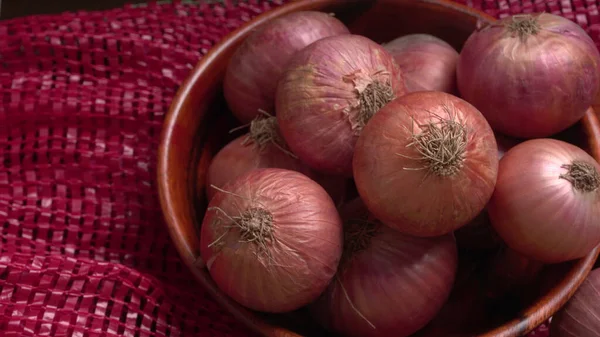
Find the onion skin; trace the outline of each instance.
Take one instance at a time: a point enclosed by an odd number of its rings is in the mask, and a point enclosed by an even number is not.
[[[593,41],[580,26],[568,19],[552,14],[536,14],[540,28],[539,32],[524,39],[508,31],[506,25],[511,24],[516,17],[508,17],[497,23],[474,32],[467,40],[461,52],[457,68],[457,80],[461,96],[480,110],[485,116],[494,130],[514,137],[527,138],[547,137],[562,131],[581,119],[598,94],[600,86],[600,55]]]
[[[332,331],[351,337],[409,336],[427,324],[441,308],[448,298],[455,279],[458,261],[456,245],[452,234],[433,238],[420,238],[403,235],[386,226],[380,225],[365,249],[355,252],[346,252],[337,275],[325,292],[310,308],[316,320]],[[343,210],[342,217],[349,221],[366,210],[359,200],[355,200]]]
[[[454,231],[472,220],[483,210],[493,191],[496,179],[498,163],[498,152],[493,132],[482,115],[469,103],[455,96],[440,92],[417,92],[408,94],[389,103],[372,118],[363,131],[358,141],[353,161],[355,182],[359,193],[369,209],[383,223],[404,233],[417,236],[438,236]],[[415,146],[411,146],[413,135],[423,135],[423,128],[417,125],[440,121],[433,113],[445,120],[453,119],[457,123],[465,127],[466,132],[463,159],[457,171],[451,175],[439,176],[432,172],[418,159],[422,157]]]
[[[384,45],[384,48],[389,51],[399,65],[405,80],[406,87],[408,92],[423,91],[441,91],[453,94],[457,92],[456,79],[456,70],[459,54],[452,46],[443,40],[428,34],[412,34],[397,38]]]
[[[261,168],[279,168],[297,171],[310,176],[310,169],[298,159],[283,151],[274,144],[267,144],[262,150],[252,142],[246,143],[248,135],[243,135],[233,140],[217,153],[209,167],[207,177],[207,191],[208,200],[211,200],[217,190],[212,187],[213,185],[221,189],[228,181],[236,179],[237,177],[254,169]]]
[[[348,29],[342,22],[326,13],[313,11],[303,11],[289,14],[283,17],[273,20],[263,27],[251,34],[235,52],[228,66],[224,80],[224,94],[229,107],[234,115],[243,123],[248,123],[257,116],[259,108],[272,114],[274,109],[274,99],[278,79],[283,71],[285,65],[294,54],[311,43],[325,37],[340,34],[349,34]]]
[[[313,302],[326,288],[335,274],[342,253],[343,235],[341,220],[333,201],[322,187],[301,173],[277,168],[254,169],[227,183],[223,189],[228,192],[217,192],[210,203],[202,224],[200,241],[201,257],[218,287],[226,294],[239,303],[253,310],[275,313],[292,311]],[[257,241],[249,242],[241,236],[243,228],[235,226],[227,232],[227,226],[234,224],[223,212],[234,217],[256,208],[262,208],[272,215],[272,240],[266,240],[263,251]]]
[[[372,80],[390,84],[394,94],[399,97],[406,92],[400,71],[392,56],[382,47],[369,39],[356,35],[338,35],[319,40],[296,54],[289,63],[279,83],[276,98],[276,113],[282,134],[292,151],[304,162],[315,170],[330,174],[343,175],[348,177],[352,175],[352,158],[355,144],[361,129],[359,114],[359,87]]]
[[[568,303],[553,317],[550,327],[550,335],[553,337],[595,337],[600,336],[600,306],[598,305],[600,302],[600,269],[596,269],[591,272]]]
[[[592,157],[577,146],[556,139],[536,139],[523,142],[509,150],[500,161],[498,177],[495,191],[487,207],[492,224],[499,235],[508,246],[527,257],[546,263],[557,263],[583,257],[589,253],[600,241],[600,191],[583,192],[575,189],[572,183],[560,176],[568,173],[568,169],[561,167],[577,161],[585,162],[599,171],[600,167]]]

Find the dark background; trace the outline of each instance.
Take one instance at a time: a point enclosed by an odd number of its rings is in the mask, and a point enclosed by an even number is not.
[[[86,9],[87,10],[99,10],[119,7],[126,3],[144,3],[148,0],[1,0],[0,15],[0,19],[8,19],[33,14],[47,14],[60,13],[65,11]]]

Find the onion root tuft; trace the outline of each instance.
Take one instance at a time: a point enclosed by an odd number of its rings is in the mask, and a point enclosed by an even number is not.
[[[510,33],[518,35],[520,39],[524,41],[531,35],[536,35],[540,30],[540,26],[536,16],[527,14],[523,15],[514,15],[511,21],[507,23],[507,28]]]
[[[358,105],[351,107],[358,110],[356,116],[347,110],[353,130],[358,134],[377,111],[396,98],[391,82],[390,73],[386,71],[379,71],[370,76],[366,76],[358,72],[347,76],[343,79],[353,83],[358,99]],[[382,81],[378,77],[386,77]]]
[[[422,162],[425,166],[418,168],[404,168],[410,170],[426,170],[430,173],[441,177],[450,176],[458,173],[463,166],[467,144],[467,131],[466,127],[454,119],[448,107],[443,107],[449,114],[450,118],[445,118],[435,115],[437,122],[432,122],[422,125],[418,125],[422,131],[417,134],[413,133],[412,142],[407,145],[407,147],[414,147],[421,156],[417,158],[413,158]]]
[[[600,187],[600,174],[593,165],[582,161],[573,161],[572,164],[566,164],[561,167],[568,170],[568,172],[559,176],[559,178],[569,181],[577,191],[587,193],[595,191]]]
[[[244,128],[249,127],[249,132],[247,136],[241,144],[243,145],[254,144],[258,151],[263,151],[267,145],[271,144],[275,146],[283,152],[294,158],[298,157],[290,151],[279,131],[276,117],[269,114],[263,110],[259,110],[259,114],[248,124],[232,129],[230,133]]]

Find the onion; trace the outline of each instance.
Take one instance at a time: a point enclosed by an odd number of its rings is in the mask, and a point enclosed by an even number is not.
[[[396,38],[383,46],[394,57],[400,68],[404,77],[406,87],[409,92],[420,91],[442,91],[450,93],[456,93],[456,67],[458,60],[459,54],[453,47],[443,40],[431,35],[425,34],[413,34]]]
[[[552,337],[595,337],[600,336],[600,302],[600,269],[596,269],[591,272],[568,303],[552,318],[550,329],[550,333]]]
[[[347,28],[341,21],[328,14],[314,11],[303,11],[289,14],[273,20],[250,35],[236,51],[232,57],[225,74],[224,83],[224,94],[229,107],[235,116],[243,123],[248,123],[257,116],[259,108],[273,114],[274,100],[277,82],[286,64],[295,53],[315,41],[328,36],[350,33]]]
[[[528,257],[547,263],[556,263],[584,257],[600,242],[600,181],[600,167],[591,156],[576,146],[556,139],[536,139],[526,141],[514,147],[506,153],[500,162],[496,188],[488,207],[491,222],[495,229],[508,246]]]
[[[343,235],[341,220],[332,199],[321,186],[301,173],[277,168],[266,168],[253,170],[227,183],[224,188],[218,191],[210,202],[201,227],[201,256],[217,286],[226,294],[239,303],[251,309],[266,312],[286,312],[297,309],[315,300],[325,289],[335,274],[342,253]]]
[[[498,163],[497,147],[493,132],[482,115],[468,102],[447,93],[430,91],[410,93],[389,103],[372,118],[363,131],[357,143],[353,162],[355,182],[360,195],[371,212],[385,224],[407,234],[418,236],[436,236],[451,232],[473,220],[483,209],[491,196],[495,185]]]
[[[524,138],[546,137],[568,128],[580,119],[598,94],[600,86],[600,55],[593,41],[580,26],[568,19],[552,14],[543,13],[511,16],[474,32],[468,39],[462,49],[457,67],[457,81],[461,96],[479,109],[485,116],[494,130],[512,136]]]
[[[403,235],[380,223],[369,215],[360,199],[356,199],[341,210],[344,221],[344,251],[337,275],[325,292],[311,307],[317,321],[328,329],[346,336],[368,337],[377,336],[408,336],[420,329],[432,319],[446,301],[452,288],[457,268],[457,253],[455,241],[452,235],[430,238],[420,238]]]
[[[404,94],[405,89],[400,71],[396,63],[383,47],[364,37],[356,35],[339,35],[322,39],[312,44],[295,55],[282,76],[278,86],[276,98],[276,112],[283,136],[294,153],[303,161],[316,170],[332,174],[352,176],[352,158],[356,141],[362,129],[376,112],[395,97]]]
[[[217,153],[209,167],[207,177],[207,194],[209,201],[213,197],[217,190],[209,186],[221,188],[230,180],[235,179],[242,174],[257,168],[279,168],[293,170],[309,175],[311,170],[297,158],[294,154],[290,152],[279,133],[276,118],[272,116],[259,115],[250,123],[250,129],[248,133],[233,140]]]

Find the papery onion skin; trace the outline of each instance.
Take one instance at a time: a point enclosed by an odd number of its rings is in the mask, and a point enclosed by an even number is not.
[[[217,190],[213,187],[222,188],[228,181],[236,179],[237,177],[254,169],[261,168],[279,168],[297,171],[310,176],[310,169],[297,158],[282,150],[273,144],[267,144],[263,149],[259,149],[254,143],[248,141],[248,135],[244,135],[237,138],[232,141],[219,151],[210,164],[207,175],[207,191],[208,200],[212,199]]]
[[[485,207],[494,189],[498,164],[497,146],[492,130],[482,115],[468,102],[447,93],[430,91],[411,93],[392,101],[377,113],[366,126],[357,143],[353,162],[355,182],[360,195],[369,209],[376,217],[387,225],[406,234],[418,236],[434,236],[446,234],[459,228],[475,218]],[[438,123],[441,119],[453,126],[462,125],[464,145],[463,159],[441,167],[455,172],[442,176],[433,172],[413,141],[415,135],[423,136],[425,128],[417,126],[433,122]]]
[[[458,260],[456,245],[452,234],[433,238],[419,238],[404,235],[386,226],[379,224],[376,232],[364,249],[353,252],[346,249],[337,275],[325,292],[310,308],[316,320],[332,331],[351,337],[409,336],[427,324],[435,315],[447,300],[455,280]],[[357,199],[346,206],[342,211],[342,218],[346,220],[346,230],[351,222],[362,214],[368,213],[361,201]],[[371,221],[378,222],[373,217]]]
[[[550,335],[553,337],[595,337],[600,336],[600,269],[594,269],[588,276],[569,301],[552,319],[550,327]]]
[[[253,310],[276,313],[292,311],[313,302],[325,289],[336,272],[342,251],[343,237],[341,220],[333,201],[322,187],[301,173],[283,169],[267,168],[253,170],[227,183],[223,189],[228,192],[218,192],[210,202],[202,224],[200,241],[201,257],[218,287],[226,294],[239,303]],[[271,233],[273,239],[266,239],[263,246],[256,240],[249,242],[249,236],[242,237],[242,227],[234,224],[230,218],[259,208],[265,210],[272,216],[272,224],[262,233]],[[235,225],[228,232],[227,226]],[[236,223],[243,223],[238,218]]]
[[[358,35],[338,35],[319,40],[296,54],[289,63],[279,83],[276,98],[276,113],[282,134],[293,152],[304,162],[316,170],[327,173],[348,176],[352,176],[352,157],[356,141],[365,121],[359,111],[360,107],[359,93],[367,92],[367,84],[373,81],[388,89],[379,93],[399,96],[405,93],[405,88],[400,71],[392,56],[382,47],[369,39]]]
[[[594,159],[579,147],[563,141],[552,139],[533,139],[519,144],[507,152],[500,162],[496,188],[488,206],[488,210],[492,224],[499,235],[508,246],[528,257],[546,263],[557,263],[583,257],[589,253],[600,241],[600,190],[584,192],[575,189],[571,182],[560,177],[570,171],[562,165],[569,165],[576,161],[587,163],[598,172],[600,167]]]
[[[475,32],[469,37],[462,49],[457,68],[457,80],[461,96],[480,110],[485,116],[494,130],[514,137],[527,138],[547,137],[567,128],[582,118],[586,110],[593,102],[599,91],[600,85],[600,55],[593,41],[580,26],[568,19],[552,14],[536,14],[540,29],[537,34],[521,38],[519,34],[512,33],[504,27],[518,20],[526,20],[529,16],[509,17]]]
[[[229,181],[236,178],[240,175],[256,168],[279,168],[297,171],[303,173],[324,187],[337,205],[342,203],[345,197],[347,181],[343,177],[331,176],[316,172],[303,163],[291,152],[281,136],[276,121],[276,117],[266,114],[255,118],[250,124],[248,133],[233,140],[220,150],[211,162],[206,177],[206,192],[209,201],[220,187]]]
[[[399,65],[405,80],[406,87],[408,92],[421,91],[441,91],[454,94],[457,92],[456,79],[456,66],[458,61],[459,53],[449,44],[443,40],[432,35],[426,34],[412,34],[397,38],[385,44],[384,48],[389,51]]]
[[[326,13],[314,11],[303,11],[289,14],[271,21],[263,27],[253,32],[235,52],[228,66],[224,80],[224,94],[229,107],[234,115],[243,123],[248,123],[258,115],[260,109],[273,114],[275,92],[278,79],[283,71],[285,65],[294,54],[311,43],[327,36],[349,33],[347,27],[336,18]]]

